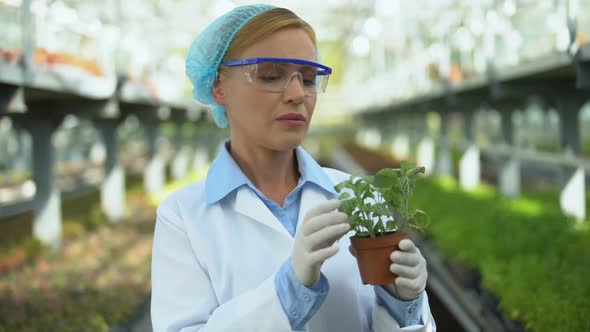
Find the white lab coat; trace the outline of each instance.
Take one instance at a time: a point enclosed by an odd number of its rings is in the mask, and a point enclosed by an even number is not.
[[[153,246],[151,315],[154,331],[219,331],[274,332],[291,331],[289,320],[281,305],[275,289],[275,273],[290,255],[294,239],[252,190],[243,186],[217,203],[207,206],[205,196],[205,180],[177,190],[159,206]],[[430,312],[427,296],[423,296],[423,325],[401,328],[383,307],[376,304],[373,286],[362,284],[355,258],[347,251],[350,241],[346,235],[339,242],[341,251],[323,264],[322,271],[329,281],[330,291],[325,301],[306,326],[306,332],[369,332],[419,331],[428,332],[437,330]],[[317,186],[305,186],[302,193],[299,224],[308,210],[328,198]],[[349,178],[348,174],[328,168],[323,168],[335,184]]]

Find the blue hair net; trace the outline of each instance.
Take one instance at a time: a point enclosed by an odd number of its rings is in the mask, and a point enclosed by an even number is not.
[[[215,20],[204,29],[194,40],[189,50],[187,57],[185,70],[186,74],[193,84],[193,96],[200,102],[210,107],[215,122],[218,127],[223,128],[228,127],[228,122],[225,107],[216,103],[212,95],[212,87],[218,76],[218,68],[229,46],[235,35],[241,28],[246,23],[255,16],[270,9],[275,8],[274,6],[263,4],[256,4],[237,7]]]

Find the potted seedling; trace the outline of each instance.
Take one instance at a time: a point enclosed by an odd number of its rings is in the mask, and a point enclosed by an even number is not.
[[[339,210],[349,216],[348,220],[354,233],[351,237],[351,253],[356,256],[363,284],[384,285],[392,283],[396,277],[389,269],[391,262],[389,256],[397,247],[399,242],[404,239],[408,230],[413,229],[423,230],[429,224],[429,217],[424,211],[411,207],[409,203],[414,189],[416,176],[425,171],[424,167],[415,167],[414,163],[402,162],[399,168],[386,168],[379,171],[373,176],[367,176],[363,177],[351,175],[350,179],[336,185],[335,190],[340,193],[339,198],[342,202]]]

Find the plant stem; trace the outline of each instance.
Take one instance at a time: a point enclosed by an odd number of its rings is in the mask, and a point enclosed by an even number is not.
[[[355,195],[355,197],[357,201],[358,207],[362,214],[365,221],[368,221],[370,224],[370,221],[364,210],[363,211],[362,206],[364,206],[364,202],[361,201],[360,195]],[[373,229],[370,227],[366,229],[368,231],[370,236],[375,238]]]

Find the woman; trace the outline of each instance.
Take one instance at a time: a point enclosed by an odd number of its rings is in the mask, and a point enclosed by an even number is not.
[[[425,261],[410,239],[400,243],[401,250],[392,254],[391,270],[401,276],[392,285],[374,287],[362,284],[354,258],[347,250],[350,241],[345,235],[349,230],[346,215],[337,211],[339,204],[333,185],[349,177],[344,172],[321,167],[300,147],[309,127],[318,94],[324,92],[331,69],[318,63],[315,33],[311,27],[289,10],[265,5],[241,6],[214,21],[194,41],[187,58],[187,74],[193,83],[195,98],[210,106],[217,126],[230,126],[231,139],[224,144],[209,170],[206,179],[190,185],[174,193],[159,206],[153,248],[152,277],[152,323],[155,331],[384,331],[435,331],[435,326],[424,290],[427,276]]]

